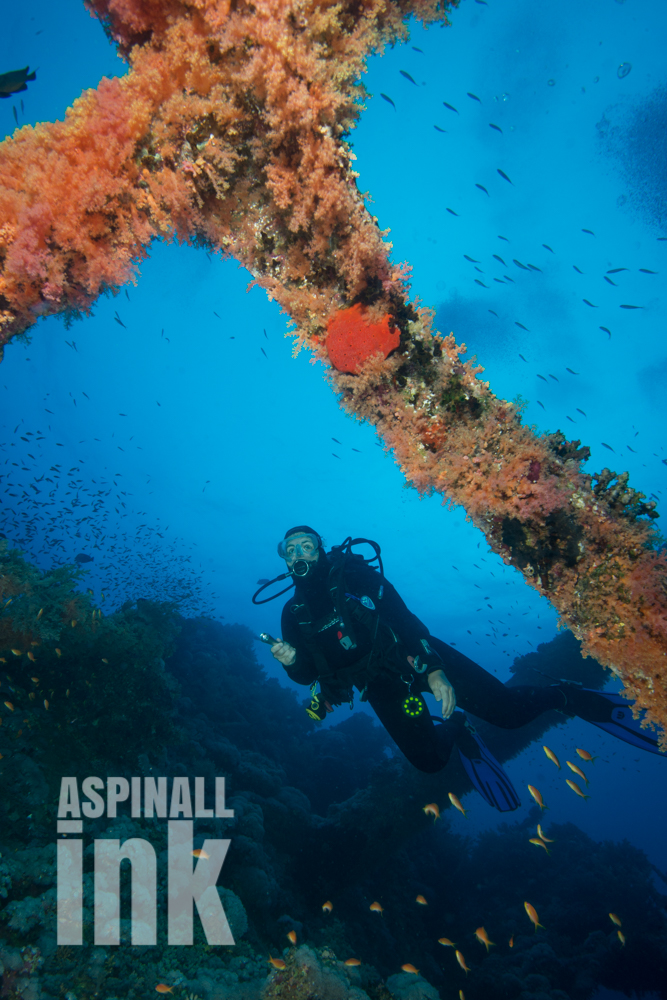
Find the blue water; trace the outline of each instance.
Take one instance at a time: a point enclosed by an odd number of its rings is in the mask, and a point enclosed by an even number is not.
[[[660,0],[567,0],[537,4],[529,0],[465,0],[447,28],[413,26],[410,42],[370,61],[366,84],[372,95],[353,139],[360,188],[370,193],[381,228],[390,228],[394,260],[413,264],[413,293],[437,309],[437,326],[477,354],[496,395],[529,400],[524,419],[540,432],[558,429],[592,447],[587,470],[630,470],[631,485],[662,502],[667,483],[664,402],[667,374],[665,323],[667,184],[655,108],[665,116],[666,5]],[[94,549],[85,524],[53,507],[56,523],[41,522],[19,492],[13,510],[35,530],[28,552],[46,567],[49,539],[62,538],[56,557],[70,560],[81,551],[95,555],[86,585],[106,594],[106,610],[128,597],[185,593],[187,609],[277,633],[281,601],[259,610],[249,601],[259,579],[282,571],[275,545],[290,524],[311,523],[331,545],[349,534],[370,537],[381,543],[386,575],[431,631],[507,680],[511,661],[556,635],[557,613],[494,555],[461,511],[444,511],[438,498],[419,498],[377,443],[374,432],[342,414],[323,376],[304,351],[293,359],[284,317],[236,264],[184,246],[155,244],[134,287],[96,303],[94,314],[69,329],[49,318],[7,349],[0,373],[3,458],[39,470],[59,461],[87,489],[114,489],[103,500],[115,549]],[[507,766],[518,788],[536,783],[550,805],[549,819],[574,822],[598,841],[628,839],[666,871],[667,762],[628,747],[577,720],[549,733],[549,744],[562,760],[578,745],[601,757],[590,770],[590,801],[578,800],[537,746]],[[125,71],[99,26],[75,0],[52,4],[26,0],[3,15],[0,68],[37,67],[37,79],[22,96],[0,102],[0,134],[14,131],[13,106],[21,124],[59,118],[82,89]],[[467,833],[495,825],[497,815],[472,796]],[[270,675],[291,686],[264,646],[256,653]],[[654,109],[638,140],[629,133],[649,105]],[[500,619],[513,625],[506,640],[495,634]],[[42,438],[37,448],[20,440],[27,430]],[[17,468],[13,481],[28,484],[34,476]],[[541,270],[518,269],[514,258]],[[328,724],[348,717],[342,707]]]

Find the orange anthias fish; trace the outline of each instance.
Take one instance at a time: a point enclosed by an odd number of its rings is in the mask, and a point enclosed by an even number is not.
[[[466,812],[457,796],[453,793],[448,793],[448,797],[452,805],[462,813],[466,818]]]
[[[331,901],[326,901],[322,906],[322,910],[325,912],[331,912],[333,908]]]
[[[534,925],[536,931],[538,927],[544,927],[539,922],[538,914],[533,906],[529,902],[524,902],[524,907],[529,918]]]
[[[459,1000],[465,1000],[465,996],[462,990],[459,990]]]
[[[569,761],[566,761],[567,766],[576,774],[581,777],[585,782],[587,786],[589,782],[585,774],[578,766],[573,764]]]
[[[543,749],[547,757],[561,770],[561,766],[557,757],[555,753],[548,748],[547,746],[543,746]]]
[[[508,943],[510,948],[513,948],[514,944],[514,935],[512,934],[510,938]]]
[[[625,937],[621,929],[617,930],[617,934],[618,938],[623,946],[625,945],[626,941]]]
[[[349,967],[355,967],[361,965],[361,961],[356,958],[349,958],[343,963]]]
[[[427,901],[423,895],[419,894],[416,898],[416,902],[422,905],[428,905]]]
[[[489,951],[489,947],[494,945],[495,943],[490,940],[486,931],[484,927],[482,926],[476,929],[475,934],[476,938],[480,943],[484,944],[487,952]]]
[[[273,958],[270,954],[268,959],[269,963],[273,965],[277,969],[285,969],[286,965],[285,961],[281,959]]]
[[[553,839],[547,838],[546,837],[543,832],[540,824],[538,824],[537,829],[538,836],[546,843],[554,843]]]
[[[401,966],[402,971],[414,974],[418,974],[419,970],[410,963],[407,963]]]
[[[454,948],[456,947],[455,943],[448,938],[442,937],[437,940],[441,945]]]
[[[28,659],[32,662],[36,662],[36,658],[33,653],[29,651],[27,654]]]
[[[586,800],[591,797],[585,794],[577,784],[573,781],[569,779],[566,779],[566,784],[580,797]]]
[[[297,940],[297,936],[295,930],[291,930],[287,935],[288,938],[293,945],[296,945]]]
[[[170,993],[173,991],[173,987],[171,987],[163,983],[159,983],[155,988],[157,992],[162,994],[166,993]]]
[[[383,908],[379,902],[373,902],[369,907],[371,911],[377,912],[381,914],[383,913]]]
[[[550,852],[545,842],[540,838],[530,838],[529,842],[534,845],[542,847],[549,856]]]
[[[538,789],[530,784],[527,786],[530,794],[542,810],[549,808],[544,804],[542,796]]]
[[[458,963],[462,969],[466,974],[470,971],[466,964],[465,959],[463,955],[460,951],[456,950],[455,955],[456,953],[456,958]]]
[[[210,857],[206,851],[202,849],[195,849],[192,851],[192,855],[197,858],[209,859]]]
[[[428,815],[433,815],[434,819],[434,823],[440,816],[439,807],[437,803],[431,803],[423,806],[423,811]]]
[[[614,913],[609,912],[609,916],[613,923],[619,927],[621,927],[622,923],[619,917]]]
[[[576,748],[576,753],[585,761],[589,763],[593,763],[598,757],[591,756],[589,752],[580,748]]]

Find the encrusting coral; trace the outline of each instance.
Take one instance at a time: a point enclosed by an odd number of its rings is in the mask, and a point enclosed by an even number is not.
[[[426,24],[446,20],[443,0],[328,4],[325,0],[262,0],[232,4],[221,0],[88,0],[130,64],[130,73],[82,94],[60,123],[24,127],[0,146],[0,346],[44,315],[87,313],[97,296],[132,279],[153,238],[162,237],[203,243],[239,260],[293,319],[298,340],[331,367],[330,379],[346,410],[375,425],[410,482],[421,492],[440,491],[449,504],[461,504],[498,554],[554,605],[590,655],[619,673],[629,696],[648,709],[651,721],[667,726],[667,560],[652,523],[655,505],[627,486],[627,476],[605,469],[595,477],[580,471],[589,450],[559,434],[541,435],[521,424],[520,407],[493,396],[474,362],[459,360],[466,348],[432,331],[432,312],[408,301],[409,266],[389,263],[390,245],[365,206],[347,137],[359,117],[365,92],[360,80],[368,55],[407,37],[406,19],[412,14]],[[362,307],[371,325],[385,330],[376,343],[356,324],[360,350],[348,342],[339,356],[335,342],[341,321]]]

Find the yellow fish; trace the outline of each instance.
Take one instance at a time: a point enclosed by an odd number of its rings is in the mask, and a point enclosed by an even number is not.
[[[45,609],[41,608],[38,613],[36,617],[39,619],[42,615],[44,610]]]
[[[484,927],[482,926],[477,928],[475,932],[476,937],[479,942],[484,944],[488,954],[489,947],[495,944],[494,942],[490,941]]]
[[[554,843],[553,839],[547,838],[546,837],[543,832],[540,824],[538,824],[537,829],[538,836],[546,843]]]
[[[17,656],[17,657],[22,655],[22,651],[14,648],[12,648],[11,651],[13,654],[13,655]]]
[[[39,682],[39,678],[35,677],[31,677],[31,681],[36,684],[40,683]]]
[[[586,776],[582,770],[576,765],[572,764],[570,761],[566,761],[567,766],[576,774],[584,780],[587,786],[589,784],[588,780]]]
[[[458,963],[462,969],[466,974],[470,971],[466,964],[465,959],[463,955],[460,951],[456,950],[455,955],[456,953],[456,958]]]
[[[540,838],[530,838],[529,842],[534,845],[540,846],[545,850],[548,855],[550,855],[550,852],[545,842]]]
[[[103,663],[108,665],[108,659],[104,658],[102,658],[102,661]]]
[[[29,651],[27,654],[28,659],[32,662],[36,662],[36,658],[33,653]]]
[[[462,990],[459,990],[459,1000],[465,1000],[465,996]]]
[[[423,806],[423,811],[428,815],[433,815],[434,819],[434,823],[440,816],[440,812],[437,803],[431,803]]]
[[[510,938],[508,943],[510,948],[513,948],[514,944],[514,935],[512,934]]]
[[[445,937],[438,938],[438,942],[444,946],[456,948],[455,943],[449,939]]]
[[[370,910],[382,914],[383,910],[383,908],[379,902],[374,902],[369,906]]]
[[[542,796],[538,789],[530,784],[527,786],[530,794],[542,810],[549,808],[544,804]]]
[[[614,913],[609,912],[609,916],[613,923],[619,927],[621,927],[622,923],[619,917]]]
[[[55,648],[55,651],[58,658],[59,658],[62,656],[62,652],[59,648]]]
[[[326,901],[322,906],[322,910],[325,912],[331,912],[333,908],[331,901]]]
[[[585,794],[575,782],[569,779],[566,779],[566,784],[580,797],[586,800],[591,796]]]
[[[355,967],[360,965],[361,961],[356,958],[349,958],[343,963],[349,967]]]
[[[576,748],[576,752],[585,762],[593,763],[597,758],[590,755],[587,751],[580,748]]]
[[[539,922],[538,914],[533,906],[529,902],[524,902],[524,907],[529,918],[534,925],[536,931],[538,927],[544,927]]]
[[[287,935],[288,938],[293,945],[295,945],[297,940],[297,936],[295,931],[291,930]]]
[[[456,795],[450,792],[448,793],[448,797],[453,806],[457,809],[466,817],[466,811],[463,807],[460,801]]]
[[[410,963],[405,964],[400,967],[403,971],[414,974],[418,974],[419,970]]]
[[[44,706],[46,708],[44,709],[48,711],[49,707],[49,701],[45,699],[44,702]]]
[[[617,935],[620,941],[623,946],[625,945],[626,941],[625,937],[621,930],[617,930]]]
[[[280,959],[274,958],[269,954],[269,962],[277,969],[282,969],[286,968],[286,964],[284,960]]]
[[[427,901],[423,895],[419,894],[416,898],[416,902],[422,905],[428,905]]]
[[[161,983],[154,988],[157,992],[162,994],[167,993],[171,993],[174,988],[162,983]]]
[[[9,701],[5,701],[4,703],[7,708],[11,711],[13,712],[14,710],[14,705]]]
[[[557,757],[554,752],[550,750],[547,746],[543,746],[543,749],[547,757],[561,770],[561,766]]]
[[[75,627],[77,623],[77,621],[73,619],[71,621],[71,627]]]

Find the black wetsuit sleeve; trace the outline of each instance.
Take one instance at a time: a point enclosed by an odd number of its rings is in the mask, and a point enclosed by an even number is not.
[[[281,620],[281,636],[283,641],[287,642],[296,649],[296,658],[293,664],[288,667],[283,665],[286,672],[290,679],[296,683],[310,685],[317,679],[318,671],[314,658],[303,648],[299,626],[289,609],[289,605],[283,608]]]

